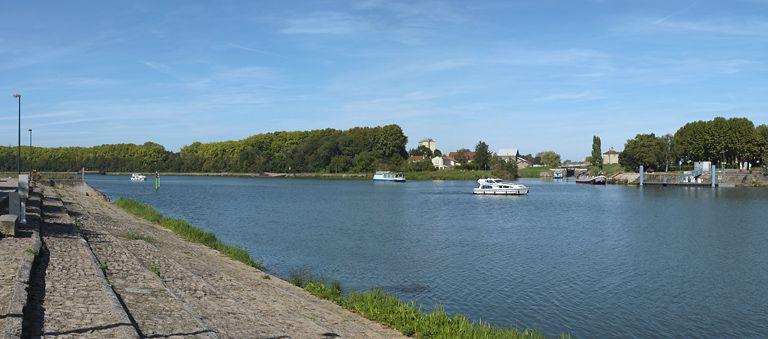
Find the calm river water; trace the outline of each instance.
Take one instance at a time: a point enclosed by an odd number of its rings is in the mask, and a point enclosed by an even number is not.
[[[429,181],[382,185],[367,181],[339,181],[196,177],[163,177],[160,192],[153,191],[153,182],[133,183],[126,177],[88,176],[88,182],[112,198],[121,196],[146,202],[163,213],[188,220],[199,227],[216,233],[222,240],[246,248],[271,271],[284,278],[289,270],[301,267],[342,282],[349,290],[379,287],[427,307],[443,305],[448,312],[457,312],[498,325],[537,328],[551,335],[567,332],[579,337],[641,336],[646,337],[768,337],[768,189],[731,189],[595,186],[523,180],[532,190],[527,197],[490,197],[470,195],[474,181]]]

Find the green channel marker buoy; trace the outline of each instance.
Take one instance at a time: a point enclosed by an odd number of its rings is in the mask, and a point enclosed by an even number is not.
[[[160,173],[156,172],[155,177],[155,190],[158,191],[159,189],[159,185],[160,185],[159,181],[160,179],[159,174]]]

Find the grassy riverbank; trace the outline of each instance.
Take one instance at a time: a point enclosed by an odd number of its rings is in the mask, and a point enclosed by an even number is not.
[[[528,167],[526,168],[518,169],[518,173],[519,177],[526,178],[540,178],[542,172],[547,172],[550,170],[549,167]]]
[[[202,244],[217,251],[230,258],[241,262],[258,269],[262,269],[262,264],[251,257],[248,252],[238,247],[224,243],[217,239],[215,234],[200,229],[183,220],[164,216],[150,206],[134,200],[120,198],[114,203],[119,207],[128,212],[138,217],[158,224],[172,231],[187,240]]]
[[[386,293],[380,289],[375,289],[361,293],[353,292],[345,294],[338,282],[326,284],[318,280],[306,281],[300,278],[297,285],[315,296],[329,300],[341,306],[368,318],[391,327],[409,336],[420,338],[545,338],[539,331],[496,327],[486,323],[472,321],[461,315],[450,316],[441,307],[429,312],[424,311],[413,302],[409,303],[402,301],[398,297]]]
[[[448,169],[446,170],[410,172],[405,172],[404,175],[407,180],[476,180],[482,178],[487,178],[491,176],[491,171],[475,170],[460,170]]]

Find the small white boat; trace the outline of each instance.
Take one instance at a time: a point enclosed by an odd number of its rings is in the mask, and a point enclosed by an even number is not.
[[[564,175],[563,174],[563,170],[559,170],[553,170],[553,179],[563,179]]]
[[[473,194],[492,195],[524,195],[528,194],[529,188],[525,185],[506,182],[500,179],[494,178],[489,178],[485,179],[479,179],[478,182],[479,186],[473,190]]]
[[[376,171],[373,177],[373,181],[394,182],[405,182],[406,180],[402,173],[397,172],[385,171]]]
[[[147,177],[138,173],[133,173],[131,176],[130,180],[134,182],[146,181],[145,180],[146,178]]]

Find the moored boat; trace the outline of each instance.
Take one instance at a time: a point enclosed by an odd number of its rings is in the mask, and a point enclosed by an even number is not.
[[[486,195],[528,195],[529,189],[527,186],[520,184],[505,182],[503,180],[495,178],[489,178],[485,179],[481,179],[477,180],[479,186],[473,190],[473,194]]]
[[[392,182],[405,182],[406,180],[402,173],[398,172],[384,171],[376,171],[373,177],[373,181]]]
[[[146,177],[147,176],[142,175],[139,173],[133,173],[131,176],[130,180],[134,182],[136,182],[145,181]]]
[[[601,185],[605,185],[606,183],[606,177],[602,175],[597,175],[599,176],[581,176],[576,179],[576,183],[586,184]]]
[[[555,179],[563,179],[564,175],[563,172],[565,171],[561,169],[553,169],[553,174],[552,178]]]

